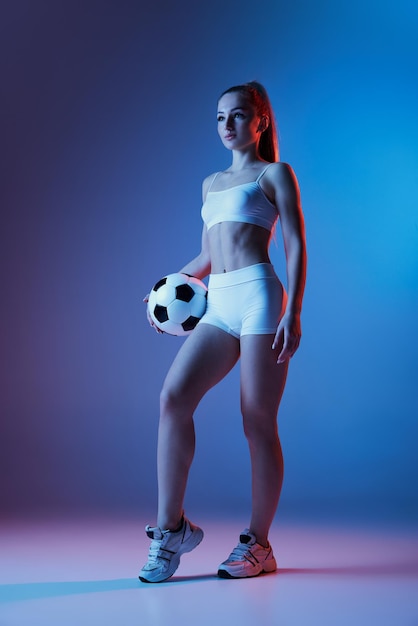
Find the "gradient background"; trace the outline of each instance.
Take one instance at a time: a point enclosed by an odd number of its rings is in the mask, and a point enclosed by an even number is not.
[[[418,477],[417,322],[418,306],[418,89],[417,2],[279,0],[183,2],[129,0],[41,1],[18,0],[3,6],[0,27],[2,75],[1,298],[2,411],[0,492],[4,514],[16,515],[103,513],[107,515],[154,511],[156,499],[155,454],[159,387],[182,339],[156,335],[147,325],[142,298],[157,278],[180,267],[200,250],[201,180],[211,172],[229,166],[229,156],[216,135],[216,98],[229,85],[257,78],[270,92],[280,131],[282,160],[292,163],[300,182],[308,236],[309,270],[303,318],[303,342],[292,363],[279,421],[287,469],[281,510],[305,515],[332,512],[416,516]],[[197,414],[197,453],[189,484],[187,507],[221,515],[249,509],[249,459],[240,424],[237,369],[205,398]],[[280,275],[285,271],[280,237],[271,257]]]

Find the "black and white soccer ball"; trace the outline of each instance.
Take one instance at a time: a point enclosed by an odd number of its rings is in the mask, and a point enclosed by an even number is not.
[[[190,334],[206,311],[207,297],[207,287],[200,279],[181,273],[174,273],[166,276],[156,283],[149,294],[148,309],[151,318],[156,326],[161,330],[172,335],[182,336]]]

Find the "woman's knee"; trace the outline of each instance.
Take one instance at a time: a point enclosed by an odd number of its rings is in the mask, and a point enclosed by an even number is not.
[[[181,399],[180,395],[176,389],[165,383],[162,388],[160,394],[160,406],[161,414],[169,413],[177,408],[181,403]]]
[[[242,407],[243,422],[244,434],[249,442],[254,441],[272,441],[278,438],[277,417],[276,412],[260,406],[253,406],[251,407]]]
[[[192,411],[191,406],[191,400],[190,395],[185,388],[179,386],[175,386],[165,382],[160,393],[160,411],[162,416],[176,415],[187,415]]]

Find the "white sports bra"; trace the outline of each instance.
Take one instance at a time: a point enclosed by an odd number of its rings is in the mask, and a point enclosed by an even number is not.
[[[219,191],[210,191],[214,181],[220,172],[216,173],[212,180],[204,203],[201,212],[202,218],[206,225],[208,230],[216,224],[223,222],[229,221],[254,224],[262,227],[272,232],[278,218],[278,211],[276,207],[267,197],[259,184],[260,179],[271,164],[264,168],[255,181],[237,185],[227,189]]]

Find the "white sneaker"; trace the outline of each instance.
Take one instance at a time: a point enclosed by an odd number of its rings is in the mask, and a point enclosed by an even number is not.
[[[246,528],[240,536],[240,542],[232,552],[226,561],[219,566],[218,572],[218,576],[222,578],[244,578],[257,576],[262,573],[267,573],[274,572],[277,568],[277,564],[270,545],[266,548],[257,543],[255,535]]]
[[[146,533],[152,540],[149,550],[148,561],[139,573],[139,579],[144,582],[155,583],[164,581],[171,577],[175,572],[179,565],[181,555],[192,550],[199,545],[203,538],[203,530],[191,523],[187,518],[183,518],[183,524],[179,531],[162,530],[158,527],[154,527],[146,526]]]

